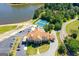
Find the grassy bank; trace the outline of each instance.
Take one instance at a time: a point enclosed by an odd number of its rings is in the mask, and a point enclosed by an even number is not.
[[[1,34],[14,29],[18,26],[14,25],[10,25],[12,26],[0,26],[0,34]]]

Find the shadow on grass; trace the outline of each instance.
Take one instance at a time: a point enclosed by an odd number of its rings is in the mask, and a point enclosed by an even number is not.
[[[24,45],[28,47],[31,46],[34,48],[36,48],[45,44],[50,44],[50,42],[54,42],[55,41],[43,40],[41,41],[28,41],[21,43]]]

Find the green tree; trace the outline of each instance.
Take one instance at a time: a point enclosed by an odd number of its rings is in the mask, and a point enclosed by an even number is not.
[[[64,15],[64,16],[68,21],[70,18],[70,16],[68,11],[66,11]]]
[[[53,29],[57,30],[60,30],[62,25],[58,22],[55,24],[55,28]]]
[[[75,40],[77,36],[77,33],[74,33],[70,36],[73,37]]]
[[[50,24],[45,25],[44,28],[44,29],[47,33],[48,31],[51,32],[51,30],[55,29],[54,28],[54,25],[49,23]]]
[[[64,40],[66,46],[70,53],[73,53],[73,55],[77,55],[77,53],[79,50],[78,51],[79,47],[79,41],[78,41],[74,39],[70,39],[66,38],[65,42]]]
[[[61,54],[65,54],[65,48],[62,44],[60,47],[59,45],[58,53]]]
[[[49,30],[47,23],[44,27],[43,27],[46,32],[50,31]]]
[[[69,50],[75,54],[73,55],[77,54],[79,46],[79,42],[76,40],[70,40],[69,46]]]

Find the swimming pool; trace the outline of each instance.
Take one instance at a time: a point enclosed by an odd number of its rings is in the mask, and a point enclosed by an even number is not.
[[[45,26],[48,22],[45,20],[40,19],[34,24],[36,24],[40,27],[41,27]]]

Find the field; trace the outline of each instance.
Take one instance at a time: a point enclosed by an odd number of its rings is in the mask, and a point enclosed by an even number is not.
[[[8,31],[15,29],[17,26],[16,25],[13,25],[9,26],[0,26],[0,34],[1,34]]]
[[[77,20],[71,23],[66,26],[66,30],[68,34],[72,34],[74,32],[78,33],[77,34],[77,38],[75,39],[79,40],[79,21]]]

